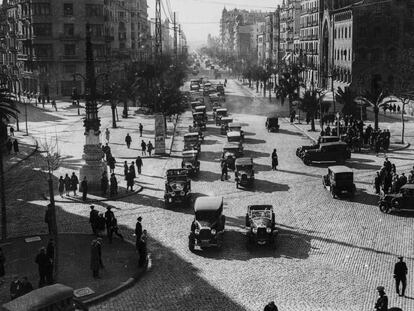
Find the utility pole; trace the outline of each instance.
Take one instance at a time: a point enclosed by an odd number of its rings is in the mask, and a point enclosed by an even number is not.
[[[174,32],[174,53],[175,58],[176,62],[178,58],[177,49],[177,31],[176,16],[176,12],[174,12],[173,18],[174,18],[173,22],[174,24],[173,28]]]
[[[179,44],[178,49],[179,47],[179,53],[182,54],[182,50],[181,52],[182,46],[182,35],[181,26],[180,24],[178,25],[179,29],[178,34],[179,32],[179,37],[178,41],[179,39]]]
[[[160,58],[162,55],[162,36],[161,15],[161,4],[160,0],[156,0],[155,15],[155,54],[156,60],[160,60]]]

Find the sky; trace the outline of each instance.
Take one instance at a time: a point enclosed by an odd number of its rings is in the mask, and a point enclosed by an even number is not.
[[[168,4],[169,1],[171,10],[176,12],[177,19],[180,24],[187,38],[188,43],[192,49],[206,42],[209,33],[216,37],[219,33],[219,24],[222,10],[225,6],[228,10],[234,8],[252,10],[260,10],[264,12],[274,11],[278,4],[281,4],[282,0],[258,0],[254,1],[250,0],[168,0],[162,0],[167,16],[169,15]],[[155,18],[155,0],[147,0],[149,18]],[[165,14],[161,9],[162,19],[165,19]]]

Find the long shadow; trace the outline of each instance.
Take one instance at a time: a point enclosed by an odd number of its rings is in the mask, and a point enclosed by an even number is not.
[[[375,165],[364,163],[360,163],[358,158],[358,162],[350,161],[349,159],[346,163],[346,167],[347,166],[354,169],[369,170],[373,170],[377,171],[377,170],[381,169],[382,166],[380,165]]]
[[[253,132],[244,131],[243,134],[244,132],[244,136],[256,136],[257,134]]]
[[[255,179],[254,183],[254,187],[250,188],[242,188],[248,191],[258,192],[271,193],[281,191],[287,191],[291,188],[289,186],[285,184],[281,184],[268,181],[267,180]]]
[[[254,161],[254,170],[257,172],[263,171],[261,172],[267,171],[271,171],[272,169],[270,163],[268,164],[270,165],[266,165],[255,163]]]
[[[266,141],[261,139],[245,138],[244,141],[245,144],[262,144],[266,143]]]
[[[200,171],[198,176],[194,178],[194,180],[199,181],[213,182],[221,179],[221,174],[210,171]],[[220,169],[219,163],[216,170],[219,171]]]
[[[27,121],[30,122],[56,122],[65,120],[65,119],[56,115],[43,110],[32,106],[31,104],[27,104]],[[24,120],[25,116],[25,105],[23,104],[17,103],[17,105],[16,105],[20,112],[20,120]]]
[[[213,145],[217,143],[217,140],[211,139],[203,139],[205,140],[201,143],[204,145]]]
[[[263,157],[269,157],[270,155],[270,153],[254,151],[252,150],[244,150],[244,157],[250,157],[254,159],[256,158]]]
[[[208,151],[202,151],[201,153],[200,160],[203,161],[215,162],[219,163],[219,162],[221,158],[222,152]]]
[[[302,134],[301,132],[297,132],[288,130],[283,128],[280,128],[278,133],[276,133],[276,134],[280,133],[278,134],[294,135],[297,136],[301,136]]]

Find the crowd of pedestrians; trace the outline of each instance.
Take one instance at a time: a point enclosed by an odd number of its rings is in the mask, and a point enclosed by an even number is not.
[[[79,183],[79,180],[75,172],[72,172],[72,174],[69,178],[69,174],[65,174],[65,177],[61,176],[59,177],[58,184],[58,190],[61,197],[65,194],[66,196],[70,196],[71,191],[73,194],[73,196],[77,196],[77,192]],[[86,176],[82,182],[81,189],[84,188],[87,193],[87,183]]]
[[[399,175],[396,171],[396,167],[394,163],[393,163],[386,157],[382,167],[376,174],[374,181],[374,188],[376,194],[380,194],[397,193],[400,191],[401,187],[408,183],[409,184],[414,184],[414,165],[407,178],[404,172]]]

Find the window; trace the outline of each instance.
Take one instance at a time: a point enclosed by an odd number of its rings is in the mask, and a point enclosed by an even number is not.
[[[32,6],[33,10],[33,14],[39,16],[47,16],[51,14],[51,10],[50,3],[33,3]]]
[[[348,28],[345,28],[345,38],[347,38],[347,34]]]
[[[65,44],[64,47],[64,55],[69,56],[74,56],[76,53],[76,45],[74,44]]]
[[[91,24],[90,26],[91,32],[91,36],[94,37],[102,37],[104,33],[104,29],[103,24]]]
[[[74,24],[64,24],[64,35],[66,36],[70,36],[70,37],[74,36]]]
[[[35,57],[53,57],[53,46],[50,44],[36,44],[33,46],[33,50]]]
[[[73,16],[73,3],[64,3],[63,6],[64,16]]]
[[[64,64],[64,72],[68,74],[72,74],[76,72],[76,64]]]
[[[105,45],[93,45],[94,55],[96,57],[104,57],[106,53],[105,52]]]
[[[85,13],[86,17],[99,17],[103,16],[103,5],[95,4],[86,4],[85,7]]]
[[[33,31],[35,36],[51,36],[52,34],[52,24],[50,23],[35,23],[37,24],[33,24]]]

